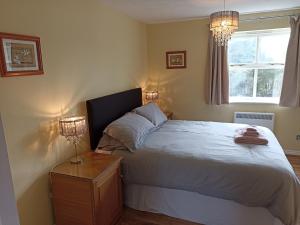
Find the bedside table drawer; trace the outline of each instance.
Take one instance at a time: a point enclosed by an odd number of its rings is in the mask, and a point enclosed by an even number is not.
[[[55,212],[55,216],[56,220],[55,224],[64,225],[90,225],[94,224],[93,219],[92,209],[91,205],[89,206],[81,204],[78,204],[74,202],[70,201],[63,201],[57,200],[56,203]]]
[[[81,203],[82,204],[90,204],[92,199],[91,188],[91,182],[84,180],[61,175],[53,175],[52,178],[52,190],[53,198],[63,200],[67,200]]]
[[[57,225],[93,225],[93,201],[92,190],[91,192],[92,187],[91,182],[71,177],[60,175],[53,174],[52,178],[52,187],[53,201]]]

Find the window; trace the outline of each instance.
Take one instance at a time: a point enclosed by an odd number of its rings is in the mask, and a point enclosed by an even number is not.
[[[281,90],[286,53],[290,34],[290,29],[277,29],[275,30],[270,30],[247,32],[239,32],[235,33],[229,42],[228,51],[229,75],[230,97],[230,102],[251,102],[274,103],[278,104]]]

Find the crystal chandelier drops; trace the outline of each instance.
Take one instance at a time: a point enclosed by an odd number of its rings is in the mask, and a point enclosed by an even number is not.
[[[224,1],[224,11],[222,11],[216,12],[210,15],[210,29],[212,32],[216,42],[218,46],[226,46],[232,35],[238,28],[239,22],[239,13],[236,11],[225,11],[225,0]]]

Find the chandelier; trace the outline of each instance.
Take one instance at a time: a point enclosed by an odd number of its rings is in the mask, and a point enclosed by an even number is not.
[[[225,8],[225,0],[224,1],[224,11],[215,12],[210,15],[210,30],[211,30],[216,42],[218,46],[226,46],[232,35],[238,28],[239,22],[239,13],[236,11],[226,11]]]

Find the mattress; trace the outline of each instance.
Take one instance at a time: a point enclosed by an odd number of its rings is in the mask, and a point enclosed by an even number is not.
[[[236,130],[246,126],[239,124],[192,121],[168,121],[157,130],[148,135],[145,140],[144,145],[133,153],[126,151],[115,151],[113,153],[124,156],[123,165],[124,180],[127,185],[134,184],[186,191],[217,198],[233,201],[249,207],[266,207],[274,217],[278,218],[286,225],[295,225],[298,216],[299,206],[299,180],[295,174],[274,134],[269,129],[262,127],[257,127],[269,141],[268,146],[244,145],[237,145],[233,140]]]

